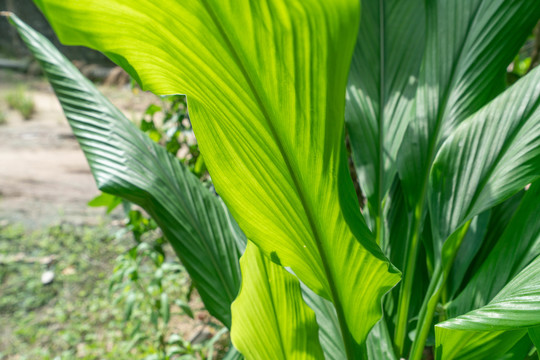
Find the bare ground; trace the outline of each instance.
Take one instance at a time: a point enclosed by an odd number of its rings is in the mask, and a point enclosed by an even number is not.
[[[87,202],[99,194],[84,156],[75,139],[52,90],[45,80],[29,78],[21,75],[0,71],[0,110],[7,114],[7,122],[0,126],[0,222],[14,222],[21,223],[31,228],[36,228],[63,221],[77,225],[88,224],[95,224],[101,221],[102,209],[92,209],[87,206]],[[131,118],[135,118],[145,110],[147,105],[158,100],[154,95],[147,93],[134,94],[129,88],[119,88],[109,87],[100,89]],[[8,109],[6,95],[23,85],[35,103],[36,111],[30,120],[24,120],[17,110]]]

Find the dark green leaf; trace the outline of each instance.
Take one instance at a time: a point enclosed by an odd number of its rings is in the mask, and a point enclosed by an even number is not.
[[[59,99],[70,124],[87,158],[99,188],[107,193],[122,197],[143,207],[157,222],[170,242],[195,283],[198,291],[209,312],[226,325],[230,327],[230,306],[240,287],[240,272],[238,259],[243,250],[242,245],[246,240],[222,202],[211,193],[173,156],[142,133],[87,80],[83,77],[73,65],[58,52],[50,42],[12,15],[10,19],[29,48],[41,64]]]

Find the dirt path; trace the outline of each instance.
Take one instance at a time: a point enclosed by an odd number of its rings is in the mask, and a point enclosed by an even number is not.
[[[73,135],[54,94],[46,82],[27,78],[17,75],[0,72],[0,111],[7,113],[7,123],[0,126],[0,221],[22,223],[32,228],[36,228],[61,221],[65,221],[75,224],[94,224],[100,221],[104,210],[88,208],[87,202],[99,194],[85,158]],[[131,118],[136,114],[142,113],[148,104],[157,100],[153,95],[142,93],[136,96],[128,89],[107,88],[102,91]],[[6,96],[20,86],[27,88],[26,93],[32,96],[36,106],[36,111],[30,120],[25,121],[17,111],[7,109]]]

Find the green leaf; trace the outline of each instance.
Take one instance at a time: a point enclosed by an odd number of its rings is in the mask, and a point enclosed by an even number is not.
[[[397,160],[398,171],[409,210],[413,217],[410,236],[406,246],[406,264],[400,293],[396,334],[396,347],[403,356],[405,332],[419,245],[426,215],[431,167],[440,146],[458,125],[489,102],[504,89],[506,68],[538,20],[540,13],[540,2],[524,0],[489,0],[435,0],[426,2],[426,41],[415,100],[414,113],[400,148]],[[443,243],[451,233],[445,237],[433,236],[433,245],[426,245],[427,254],[434,254],[431,266],[441,279],[433,279],[433,285],[441,280],[443,285],[449,269],[442,269],[441,259],[444,251],[460,248],[454,243],[443,250]],[[422,356],[424,342],[431,321],[421,317],[419,323],[423,328],[413,347],[412,358],[416,360]],[[435,309],[437,299],[431,299],[430,311]],[[439,288],[432,286],[433,294],[437,296]],[[453,262],[455,254],[448,254]],[[431,226],[437,231],[437,226]]]
[[[517,342],[510,350],[503,354],[495,357],[494,360],[518,360],[529,359],[528,356],[532,349],[533,349],[533,345],[529,337],[525,335],[522,339]]]
[[[532,327],[528,329],[528,333],[530,338],[535,346],[537,350],[537,353],[540,346],[540,326],[536,326],[538,327]]]
[[[160,94],[185,93],[188,97],[191,121],[202,153],[216,189],[247,236],[275,262],[290,267],[301,280],[318,294],[333,302],[336,308],[349,354],[356,344],[363,343],[370,329],[381,316],[380,298],[399,280],[398,272],[392,267],[376,245],[360,213],[347,165],[343,124],[346,83],[359,20],[359,2],[355,0],[320,1],[316,0],[278,0],[225,2],[221,0],[161,1],[91,0],[68,2],[61,0],[36,0],[65,44],[90,46],[103,52],[130,72],[147,89]]]
[[[161,316],[163,321],[166,325],[169,323],[170,319],[170,306],[168,297],[167,293],[163,292],[161,295],[160,303],[161,309]]]
[[[240,261],[243,276],[241,289],[237,298],[232,305],[233,325],[231,331],[231,339],[236,348],[248,359],[324,359],[318,336],[318,328],[314,312],[303,302],[301,289],[298,279],[281,267],[270,261],[252,242],[248,242],[246,250]]]
[[[435,243],[439,244],[447,238],[459,227],[476,215],[508,198],[536,179],[540,178],[540,69],[535,69],[480,111],[462,123],[445,143],[437,155],[431,174],[430,212],[434,230]]]
[[[466,360],[489,359],[495,358],[496,356],[504,354],[514,347],[524,336],[528,332],[524,330],[483,332],[463,331],[458,332],[450,330],[436,328],[437,337],[436,360]]]
[[[41,64],[62,105],[66,116],[86,156],[98,186],[102,191],[124,198],[143,207],[159,225],[191,276],[208,311],[226,325],[230,326],[230,306],[240,287],[240,271],[238,260],[246,240],[222,202],[205,188],[195,176],[163,148],[154,143],[136,127],[96,89],[94,85],[84,78],[72,64],[57,51],[51,43],[12,14],[10,19],[31,51]]]
[[[427,38],[425,55],[419,82],[416,107],[416,114],[405,137],[398,161],[398,167],[408,201],[413,207],[423,202],[429,171],[437,150],[445,139],[454,131],[455,127],[490,101],[504,89],[505,85],[506,68],[512,60],[540,17],[540,2],[525,0],[491,0],[457,0],[453,1],[440,0],[427,2]]]
[[[468,279],[477,272],[480,266],[482,266],[485,261],[495,246],[514,215],[524,195],[525,191],[521,191],[516,194],[502,203],[494,207],[490,211],[490,217],[487,232],[480,248],[466,276]]]
[[[540,205],[540,181],[536,181],[525,193],[520,204],[503,233],[489,255],[460,294],[448,307],[448,313],[451,318],[485,305],[518,273],[536,257],[540,254]]]
[[[336,311],[332,303],[319,296],[309,289],[305,284],[301,283],[302,295],[306,304],[314,311],[319,329],[319,340],[323,350],[324,354],[326,360],[340,360],[348,358],[343,343],[340,339],[342,338],[339,321]]]
[[[422,0],[403,1],[395,0],[374,0],[363,2],[360,28],[350,72],[347,90],[346,121],[351,143],[352,153],[362,191],[368,200],[370,214],[373,218],[381,216],[381,202],[393,181],[396,171],[396,158],[404,133],[411,118],[419,71],[425,44],[425,6]]]
[[[367,345],[368,359],[374,359],[397,360],[397,358],[394,352],[392,340],[390,335],[384,317],[375,325],[369,335],[368,334]]]
[[[489,304],[466,314],[441,323],[436,326],[437,358],[442,360],[449,359],[488,358],[493,355],[502,354],[514,346],[527,332],[527,328],[540,326],[540,257],[538,257],[505,286]],[[478,356],[473,358],[471,354]]]
[[[122,203],[122,199],[119,197],[105,193],[102,193],[96,197],[89,202],[88,201],[88,206],[93,207],[107,207],[107,212],[108,214],[112,212],[116,207]]]
[[[449,298],[453,298],[455,294],[461,286],[466,274],[467,270],[473,261],[482,244],[485,237],[490,216],[490,211],[486,211],[472,219],[470,226],[455,257],[452,267],[448,275],[447,286]]]

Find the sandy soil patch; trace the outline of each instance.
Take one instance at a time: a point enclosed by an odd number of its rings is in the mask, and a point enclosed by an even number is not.
[[[94,224],[100,221],[103,210],[88,208],[87,202],[99,194],[85,158],[75,139],[52,90],[46,81],[0,71],[0,110],[7,114],[7,123],[0,126],[0,221],[18,222],[34,228],[62,221],[66,221],[75,224]],[[137,119],[150,103],[159,101],[154,95],[140,92],[136,95],[128,88],[118,88],[111,87],[101,89],[112,101],[124,111],[129,118]],[[33,99],[37,110],[30,120],[24,120],[18,112],[7,108],[6,95],[22,85]]]

